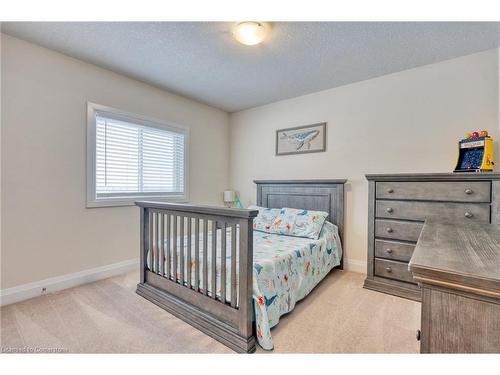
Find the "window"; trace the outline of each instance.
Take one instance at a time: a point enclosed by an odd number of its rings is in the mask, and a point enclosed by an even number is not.
[[[108,107],[88,103],[87,176],[87,207],[131,205],[137,200],[148,199],[175,201],[187,201],[187,156],[188,130],[182,127],[169,125]]]

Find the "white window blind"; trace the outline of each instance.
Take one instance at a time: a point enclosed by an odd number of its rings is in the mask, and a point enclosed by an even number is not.
[[[139,197],[162,197],[166,198],[170,197],[185,198],[186,150],[186,133],[184,129],[165,128],[146,121],[104,111],[95,110],[94,115],[95,130],[94,183],[94,201],[126,200],[128,198],[131,202]]]

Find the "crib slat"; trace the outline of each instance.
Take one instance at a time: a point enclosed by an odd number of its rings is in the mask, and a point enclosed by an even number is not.
[[[166,277],[170,279],[171,275],[171,227],[171,223],[170,216],[168,213],[166,216],[167,221],[166,225],[167,235],[166,233],[167,240],[166,238],[167,248],[167,264]]]
[[[149,224],[150,222],[149,229],[150,229],[149,234],[149,268],[152,272],[153,271],[154,251],[154,228],[153,213],[150,209],[149,216]]]
[[[221,301],[226,304],[226,235],[227,237],[226,228],[226,224],[224,221],[221,225],[221,279],[220,277],[221,283]]]
[[[172,248],[173,254],[173,268],[172,272],[174,281],[177,281],[178,260],[177,257],[177,217],[175,214],[173,217],[173,250]]]
[[[203,219],[203,269],[202,273],[203,277],[203,284],[204,294],[208,296],[208,243],[207,245],[208,239],[208,221],[207,219]]]
[[[160,218],[160,268],[161,276],[165,276],[165,248],[164,227],[164,221],[165,215],[161,213]]]
[[[237,302],[237,277],[236,273],[237,267],[236,263],[237,259],[237,250],[236,246],[237,242],[237,227],[234,223],[231,228],[231,286],[231,306],[236,308]]]
[[[185,261],[184,256],[184,225],[185,217],[181,216],[180,218],[179,216],[180,224],[179,228],[180,244],[180,282],[182,286],[184,283],[184,265]]]
[[[157,211],[155,214],[155,244],[156,248],[155,255],[155,272],[158,273],[160,272],[159,265],[160,267],[159,257],[160,259],[160,255],[159,253],[160,249],[159,228],[159,217],[160,215]]]
[[[216,276],[217,254],[217,222],[216,220],[212,220],[212,235],[211,258],[211,288],[212,298],[216,300],[217,294]]]
[[[187,265],[186,269],[187,273],[186,277],[186,281],[188,288],[191,288],[191,246],[192,248],[191,238],[192,218],[188,216],[187,221]]]
[[[199,261],[199,239],[200,241],[199,225],[200,219],[196,218],[195,221],[195,291],[199,291]]]

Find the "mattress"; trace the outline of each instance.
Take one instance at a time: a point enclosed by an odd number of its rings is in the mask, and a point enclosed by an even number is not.
[[[338,228],[331,223],[325,222],[318,240],[254,231],[253,282],[253,295],[257,341],[262,348],[268,350],[274,349],[271,333],[271,328],[277,325],[281,316],[293,310],[297,302],[307,296],[313,289],[329,272],[333,268],[339,265],[342,254],[342,248],[338,233]],[[231,290],[230,286],[231,274],[231,258],[232,254],[231,243],[228,236],[226,252],[226,299],[231,301]],[[207,287],[210,296],[212,289],[211,278],[211,232],[208,232],[208,249],[207,253],[208,283]],[[220,296],[220,287],[221,283],[220,266],[222,262],[219,249],[217,249],[216,293]],[[194,255],[194,245],[190,265],[185,261],[184,273],[190,271],[193,286],[195,278]],[[204,259],[200,243],[200,271],[204,266]],[[217,243],[220,247],[222,231],[217,229]],[[187,248],[183,254],[186,260]],[[200,285],[204,281],[200,278]],[[165,268],[169,259],[166,259]],[[186,238],[183,244],[187,244]]]

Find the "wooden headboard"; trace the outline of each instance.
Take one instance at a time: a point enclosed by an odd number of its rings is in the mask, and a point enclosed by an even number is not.
[[[286,207],[302,209],[324,211],[330,213],[327,219],[338,227],[340,237],[343,238],[344,224],[344,189],[345,179],[335,179],[333,180],[255,180],[257,187],[257,205],[270,208],[279,208]]]

